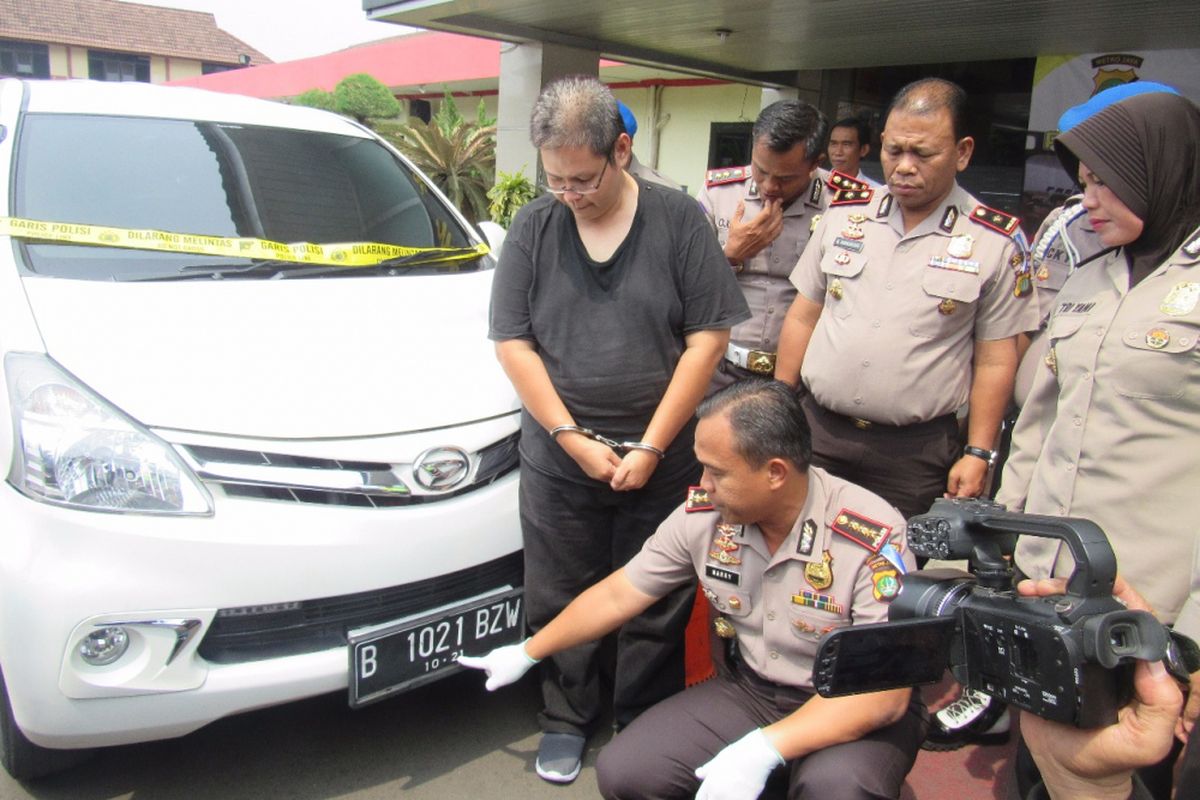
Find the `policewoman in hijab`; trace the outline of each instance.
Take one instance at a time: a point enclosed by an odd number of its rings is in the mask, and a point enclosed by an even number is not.
[[[1151,605],[1158,617],[1194,639],[1200,638],[1200,594],[1189,600],[1189,588],[1200,581],[1193,568],[1200,530],[1197,496],[1200,485],[1200,198],[1200,108],[1180,95],[1157,93],[1132,96],[1089,117],[1055,140],[1059,159],[1080,184],[1088,221],[1106,250],[1102,256],[1068,278],[1058,296],[1047,328],[1048,350],[1014,430],[1012,451],[1004,470],[997,499],[1015,511],[1092,519],[1105,531],[1117,555],[1119,572]],[[1016,554],[1017,565],[1030,578],[1069,574],[1073,566],[1068,552],[1052,540],[1021,537]],[[1200,691],[1192,691],[1180,724],[1189,728],[1200,710]]]

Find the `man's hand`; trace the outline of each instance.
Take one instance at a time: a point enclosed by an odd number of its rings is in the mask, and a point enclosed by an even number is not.
[[[1170,751],[1182,703],[1181,691],[1161,663],[1138,661],[1134,673],[1134,700],[1119,711],[1117,723],[1103,728],[1085,730],[1045,720],[1027,712],[1021,712],[1020,729],[1041,772],[1045,784],[1052,798],[1088,797],[1097,800],[1109,798],[1124,800],[1129,796],[1132,770],[1157,763]],[[1021,581],[1017,588],[1021,595],[1042,596],[1065,593],[1066,578]],[[1114,595],[1132,609],[1151,611],[1149,605],[1119,575],[1114,584]]]
[[[639,449],[631,449],[621,460],[610,483],[611,488],[615,491],[629,491],[642,488],[647,482],[657,467],[659,462],[658,456],[650,451]]]
[[[474,669],[484,670],[488,677],[484,687],[490,692],[517,681],[530,669],[539,661],[532,658],[524,650],[525,642],[498,648],[481,657],[461,656],[458,662],[463,666]]]
[[[964,455],[953,465],[948,475],[946,497],[978,497],[983,491],[988,468],[987,462],[975,456]]]
[[[703,781],[696,795],[696,800],[754,800],[759,797],[772,770],[785,762],[761,728],[756,728],[747,735],[723,748],[715,757],[695,770],[695,776]]]
[[[745,202],[740,200],[734,215],[729,224],[729,232],[724,248],[725,254],[731,263],[741,263],[755,256],[774,241],[782,233],[783,221],[782,203],[777,200],[766,199],[760,212],[750,221],[744,222]]]
[[[559,435],[558,440],[563,448],[579,466],[587,476],[595,480],[610,484],[623,460],[607,445],[576,432],[566,432]]]

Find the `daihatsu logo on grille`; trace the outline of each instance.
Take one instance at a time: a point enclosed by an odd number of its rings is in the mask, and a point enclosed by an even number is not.
[[[447,447],[429,449],[419,456],[414,466],[414,477],[418,484],[429,491],[446,491],[458,485],[469,475],[470,463],[468,455],[462,449]]]

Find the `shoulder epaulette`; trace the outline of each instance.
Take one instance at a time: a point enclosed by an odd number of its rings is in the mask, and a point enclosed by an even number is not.
[[[868,190],[872,187],[868,183],[860,181],[853,177],[837,171],[832,171],[827,182],[829,188],[836,191],[843,189],[859,191]]]
[[[685,512],[711,511],[715,508],[708,496],[706,491],[700,486],[689,487],[685,506]]]
[[[706,176],[706,185],[708,187],[743,181],[751,178],[751,170],[749,166],[737,167],[715,169],[707,171]]]
[[[831,529],[836,533],[877,554],[887,542],[892,530],[890,526],[875,521],[844,508],[838,512]]]
[[[873,195],[873,190],[867,188],[865,189],[840,189],[834,193],[833,197],[830,201],[830,206],[849,205],[859,205],[869,203]]]
[[[1016,217],[995,209],[979,204],[972,211],[969,217],[972,221],[997,231],[1007,236],[1011,236],[1019,230],[1020,220]]]

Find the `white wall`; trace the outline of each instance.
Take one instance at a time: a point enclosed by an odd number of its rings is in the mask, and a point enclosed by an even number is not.
[[[710,126],[714,122],[753,122],[760,109],[761,88],[754,86],[735,84],[726,85],[665,87],[662,92],[660,118],[666,120],[660,131],[658,170],[686,187],[690,194],[696,194],[702,186],[707,166]],[[634,152],[643,163],[651,164],[650,107],[652,100],[652,87],[615,90],[614,94],[632,110],[638,121],[638,132],[634,142]]]

